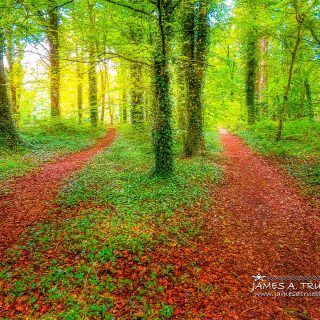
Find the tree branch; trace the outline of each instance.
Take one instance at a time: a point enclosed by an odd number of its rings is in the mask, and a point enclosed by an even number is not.
[[[116,1],[112,0],[105,0],[105,1],[116,5],[119,6],[129,9],[135,12],[141,13],[145,15],[152,16],[151,13],[148,12],[141,9],[136,8],[126,4],[120,3]]]

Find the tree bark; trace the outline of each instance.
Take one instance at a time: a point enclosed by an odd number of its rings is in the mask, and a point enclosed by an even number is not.
[[[14,46],[13,33],[12,29],[8,29],[6,32],[7,36],[7,58],[9,70],[10,90],[11,96],[11,100],[12,110],[15,115],[18,111],[17,92],[17,90],[16,85],[14,80],[15,74],[15,70],[14,66],[15,62],[14,55]]]
[[[122,93],[122,110],[121,114],[122,118],[121,116],[122,123],[127,123],[127,102],[128,104],[127,99],[127,93],[125,89],[124,89]]]
[[[230,54],[230,46],[228,43],[227,48],[227,63],[230,75],[230,87],[231,85],[230,94],[230,101],[233,102],[234,100],[234,78],[236,65],[235,61],[235,57],[232,58]]]
[[[97,83],[96,60],[95,62],[96,56],[96,52],[95,48],[96,42],[94,39],[89,39],[89,68],[88,72],[89,88],[89,95],[90,117],[91,125],[96,127],[98,123],[98,102]],[[93,4],[88,0],[88,8],[89,20],[90,30],[93,35],[95,31],[94,29],[95,21],[93,9]]]
[[[108,107],[110,120],[110,124],[113,125],[114,119],[114,109],[112,99],[111,91],[110,76],[108,70],[107,65],[105,65],[105,73],[106,87],[108,99]]]
[[[306,77],[304,82],[306,97],[307,101],[308,113],[309,118],[312,119],[314,118],[314,112],[312,96],[311,91],[309,79],[310,78]]]
[[[170,24],[172,16],[168,6],[171,2],[165,2],[162,0],[157,0],[159,36],[155,44],[154,59],[154,76],[153,83],[154,87],[155,103],[153,114],[154,125],[153,128],[153,143],[155,158],[155,163],[154,174],[160,176],[167,176],[172,174],[173,170],[173,147],[172,124],[172,106],[170,94],[170,81],[168,64],[169,44],[169,37],[171,29]]]
[[[248,111],[248,125],[255,125],[256,115],[255,103],[256,89],[256,82],[257,60],[257,54],[256,50],[257,46],[257,42],[254,35],[251,30],[249,35],[248,33],[246,60],[246,103]]]
[[[13,147],[19,144],[21,140],[17,132],[12,115],[11,105],[10,104],[10,100],[8,96],[7,85],[7,81],[5,73],[4,63],[5,45],[5,38],[4,31],[0,29],[0,143],[5,145],[8,147]]]
[[[131,101],[131,121],[132,125],[140,125],[143,123],[144,117],[144,106],[143,91],[141,87],[142,75],[142,68],[141,64],[136,63],[132,63],[130,67],[131,85],[130,95]]]
[[[95,54],[95,50],[93,45],[91,43],[89,50],[89,59],[90,63],[89,64],[88,76],[89,86],[89,99],[90,113],[90,117],[91,125],[95,127],[97,126],[98,122],[98,108],[97,103],[98,105],[97,96],[97,76],[96,71]]]
[[[101,112],[100,121],[103,123],[105,119],[106,100],[106,92],[107,74],[107,67],[105,62],[104,62],[101,67],[100,69],[100,73],[101,91]]]
[[[187,7],[184,13],[185,18],[184,25],[186,44],[185,52],[188,59],[188,65],[185,71],[187,90],[187,131],[184,148],[184,152],[186,156],[191,157],[196,155],[205,148],[203,126],[204,128],[203,113],[203,91],[205,75],[205,68],[207,59],[208,43],[208,26],[209,0],[200,0],[198,12],[194,3],[192,2],[187,3]]]
[[[77,78],[77,82],[78,80],[77,87],[77,98],[78,116],[78,123],[81,124],[83,119],[83,75],[81,71],[80,63],[78,61],[76,66]]]
[[[186,102],[187,92],[186,73],[185,75],[186,69],[185,62],[181,63],[177,68],[177,75],[178,73],[177,80],[178,91],[177,102],[177,116],[179,133],[179,137],[181,140],[183,146],[185,146],[186,141],[187,121],[187,109]]]
[[[50,86],[51,108],[51,116],[55,117],[61,115],[60,106],[60,72],[59,39],[58,14],[58,9],[56,8],[49,11],[49,16],[47,30],[47,35],[49,46],[50,73]]]
[[[264,36],[259,42],[260,57],[259,70],[259,74],[257,84],[257,94],[259,103],[261,106],[264,105],[263,111],[267,114],[268,112],[268,102],[266,98],[267,79],[268,75],[268,66],[267,62],[268,48],[268,40]]]

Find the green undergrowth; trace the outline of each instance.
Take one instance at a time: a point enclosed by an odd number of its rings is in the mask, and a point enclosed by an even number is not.
[[[210,203],[210,189],[219,179],[222,170],[214,162],[219,156],[221,150],[216,133],[207,133],[207,153],[194,159],[180,158],[181,146],[176,146],[176,170],[171,178],[161,179],[151,175],[153,157],[149,134],[133,131],[126,126],[118,130],[117,139],[111,147],[95,157],[91,163],[67,182],[58,199],[60,210],[60,217],[53,222],[34,227],[18,246],[9,252],[0,274],[0,280],[5,284],[0,295],[5,295],[5,304],[12,305],[19,299],[19,303],[28,311],[30,315],[44,319],[116,319],[114,315],[123,312],[119,300],[126,307],[125,316],[117,319],[167,319],[173,315],[174,306],[165,302],[164,288],[158,284],[158,277],[169,277],[172,281],[176,281],[172,275],[173,266],[164,265],[157,272],[151,269],[144,276],[133,277],[132,274],[149,268],[147,257],[158,245],[173,248],[177,245],[190,246],[200,235],[204,220],[204,214]],[[26,255],[30,263],[23,267],[16,268]]]
[[[320,122],[306,119],[290,121],[285,123],[282,141],[276,141],[275,136],[277,128],[277,123],[269,121],[258,122],[251,131],[243,131],[238,133],[245,141],[252,148],[265,156],[274,158],[279,162],[281,166],[300,181],[303,189],[308,194],[314,196],[319,199],[320,189]]]
[[[77,151],[90,146],[95,142],[97,138],[102,136],[106,129],[101,127],[92,129],[89,125],[79,125],[73,122],[64,120],[65,121],[53,122],[54,121],[42,122],[32,125],[25,125],[20,127],[19,131],[23,141],[23,145],[13,150],[4,148],[0,146],[0,181],[6,179],[16,176],[22,175],[32,169],[44,162],[58,156]]]

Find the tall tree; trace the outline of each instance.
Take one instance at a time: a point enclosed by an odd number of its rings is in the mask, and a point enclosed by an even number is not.
[[[20,138],[16,130],[14,122],[12,115],[12,111],[8,94],[8,88],[7,81],[4,64],[4,57],[6,49],[5,48],[5,33],[4,29],[0,25],[0,142],[9,147],[13,147],[20,143]]]
[[[138,63],[132,63],[130,67],[131,87],[130,87],[131,109],[131,123],[134,125],[141,125],[144,119],[144,99],[142,85],[141,83],[142,79],[142,65]]]
[[[170,84],[169,63],[171,47],[170,43],[172,35],[172,24],[174,20],[174,13],[182,0],[158,0],[154,1],[150,0],[146,2],[141,0],[136,2],[132,5],[129,1],[107,0],[106,1],[116,6],[124,8],[137,16],[137,12],[140,17],[145,17],[150,26],[155,32],[155,41],[153,41],[153,92],[154,96],[153,113],[153,126],[152,133],[155,158],[154,174],[161,176],[166,176],[172,174],[174,165],[173,162],[173,155],[172,114],[172,105],[170,89]],[[119,54],[119,56],[132,62],[137,59],[125,58],[123,55]]]
[[[50,72],[50,86],[51,108],[51,115],[55,117],[61,115],[60,104],[60,56],[59,52],[60,48],[59,39],[59,9],[54,0],[53,3],[53,8],[49,8],[48,18],[46,22],[46,32],[49,45],[49,50]]]
[[[99,66],[100,80],[100,85],[101,87],[100,92],[101,100],[100,98],[101,104],[101,108],[100,121],[103,123],[105,119],[106,103],[106,91],[108,79],[108,74],[107,65],[105,61],[104,60],[102,64],[101,62]],[[109,96],[108,99],[110,99]]]
[[[96,42],[95,25],[95,21],[94,4],[92,0],[88,0],[87,5],[88,5],[89,27],[90,31],[89,44],[89,67],[88,71],[89,89],[89,96],[90,116],[91,126],[97,126],[98,122],[98,95],[97,91],[98,87],[97,87],[96,56]]]
[[[307,113],[310,119],[313,119],[314,117],[313,99],[312,98],[311,88],[309,78],[307,75],[305,79],[304,78],[305,95],[306,95],[307,107],[308,108]]]
[[[83,119],[83,74],[81,66],[81,64],[78,60],[76,63],[77,87],[77,101],[78,119],[78,123],[81,124]]]
[[[184,47],[185,54],[187,58],[187,64],[184,68],[184,74],[186,78],[185,83],[187,88],[186,97],[187,123],[186,138],[185,137],[184,151],[187,156],[193,156],[199,153],[200,150],[204,148],[203,119],[204,118],[203,109],[203,91],[205,76],[205,71],[209,41],[208,42],[209,28],[209,11],[210,1],[207,0],[191,1],[186,0],[183,12],[184,17],[183,26],[183,36],[185,40]]]
[[[130,76],[131,80],[130,87],[131,109],[131,121],[132,125],[141,125],[144,119],[144,101],[143,82],[142,84],[143,76],[143,71],[141,63],[134,62],[130,64]],[[132,42],[138,44],[142,42],[143,35],[143,31],[140,25],[130,26],[130,37]]]
[[[155,3],[157,10],[157,19],[158,27],[157,38],[155,42],[154,57],[154,76],[153,80],[154,92],[154,98],[155,104],[153,112],[153,144],[155,156],[155,166],[154,171],[156,175],[163,176],[171,175],[173,171],[173,145],[172,122],[172,104],[170,90],[169,61],[171,47],[170,43],[172,35],[172,24],[177,6],[180,2],[179,0],[157,0]]]
[[[257,0],[245,0],[245,7],[247,11],[248,23],[246,34],[245,58],[246,62],[246,102],[248,113],[248,124],[253,125],[256,120],[256,107],[255,103],[256,93],[257,67],[258,69],[258,41],[256,21],[257,15]]]
[[[267,114],[268,112],[268,103],[266,95],[267,91],[267,85],[268,67],[267,63],[268,57],[268,41],[266,37],[262,37],[259,41],[259,57],[260,55],[259,64],[257,82],[257,95],[258,101],[260,106],[264,105],[263,111]]]
[[[7,43],[7,47],[6,54],[8,65],[10,88],[10,92],[12,108],[13,113],[17,115],[19,111],[20,107],[20,101],[22,85],[23,69],[21,62],[23,58],[23,47],[16,36],[16,33],[14,32],[14,28],[11,27],[6,29]]]

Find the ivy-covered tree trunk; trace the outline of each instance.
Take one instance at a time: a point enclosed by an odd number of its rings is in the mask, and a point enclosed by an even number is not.
[[[47,35],[49,46],[50,73],[50,86],[51,108],[51,116],[55,117],[61,115],[60,106],[60,67],[59,44],[59,40],[58,17],[58,9],[56,8],[50,11],[48,21],[47,31]]]
[[[96,127],[98,123],[98,103],[97,80],[96,63],[95,58],[96,60],[96,52],[95,47],[96,43],[95,39],[91,38],[88,42],[89,42],[89,68],[88,72],[89,90],[89,97],[90,117],[91,125]],[[95,19],[93,9],[94,11],[94,6],[90,0],[88,2],[88,8],[89,20],[90,30],[94,33]]]
[[[122,93],[122,97],[121,112],[121,122],[123,123],[127,123],[128,114],[127,111],[127,107],[128,103],[127,98],[127,91],[124,89]]]
[[[10,90],[11,96],[11,100],[12,110],[15,115],[17,113],[19,108],[17,94],[17,87],[15,81],[15,72],[14,45],[13,33],[12,29],[8,29],[6,30],[7,38],[7,58],[9,70]]]
[[[268,66],[268,41],[266,37],[263,37],[259,42],[260,59],[259,60],[259,75],[257,81],[257,95],[259,103],[259,105],[263,107],[263,111],[267,116],[268,114],[268,103],[267,90]]]
[[[307,102],[308,114],[309,118],[312,119],[314,118],[314,112],[312,96],[311,91],[309,77],[305,78],[304,83],[306,98]]]
[[[256,94],[256,86],[257,64],[257,42],[256,37],[252,29],[248,35],[246,51],[246,102],[248,113],[248,124],[251,125],[255,124],[256,116],[255,100]]]
[[[184,120],[184,115],[179,115],[182,121],[181,125],[185,119],[184,137],[183,136],[184,143],[184,151],[185,155],[190,156],[193,154],[194,137],[193,136],[193,126],[195,126],[196,118],[195,102],[196,98],[196,74],[195,76],[196,68],[195,66],[196,62],[196,56],[195,15],[195,5],[194,1],[186,0],[182,9],[182,27],[183,31],[182,36],[183,41],[182,48],[182,55],[184,58],[181,70],[184,78],[182,84],[185,85],[181,93],[185,100],[184,104],[180,110],[180,111],[185,112],[185,118]]]
[[[76,66],[77,78],[77,82],[78,80],[77,87],[77,98],[78,116],[78,123],[80,124],[82,123],[83,115],[83,75],[81,71],[80,63],[78,61]]]
[[[110,79],[110,75],[107,66],[107,64],[105,64],[105,73],[106,87],[108,99],[108,107],[110,120],[110,124],[112,125],[114,121],[114,110],[113,101],[111,93]]]
[[[143,123],[144,117],[144,101],[143,90],[141,85],[142,77],[142,68],[141,64],[137,63],[133,63],[130,68],[131,84],[131,91],[130,95],[131,101],[131,121],[132,125],[140,125]]]
[[[187,86],[185,72],[186,72],[185,67],[185,62],[182,62],[177,68],[177,85],[178,89],[177,102],[177,117],[178,123],[179,137],[181,140],[183,147],[185,144],[186,137],[187,123],[187,108],[186,104],[187,90]]]
[[[173,147],[172,124],[172,105],[170,93],[170,82],[168,60],[169,51],[170,24],[172,16],[172,11],[170,7],[172,1],[157,0],[158,18],[159,35],[155,44],[154,59],[154,77],[153,81],[154,99],[153,122],[153,143],[155,158],[155,163],[154,174],[161,176],[167,176],[172,174],[173,170]]]
[[[196,130],[195,143],[192,151],[192,155],[196,155],[200,151],[205,149],[204,132],[204,114],[203,95],[205,76],[205,72],[206,68],[208,51],[209,47],[209,23],[208,19],[210,6],[211,1],[207,0],[201,0],[199,5],[198,22],[198,30],[196,40],[196,57],[197,61],[195,74],[196,80],[196,85],[197,89],[196,91],[195,108],[197,116],[196,117]]]
[[[90,60],[88,73],[89,89],[89,99],[90,113],[90,117],[91,125],[95,127],[98,123],[98,114],[97,83],[96,65],[95,62],[95,52],[94,47],[92,44],[89,49],[89,62]]]
[[[246,14],[246,24],[244,25],[245,29],[245,37],[244,41],[245,47],[244,51],[245,71],[245,88],[246,96],[247,118],[248,123],[250,126],[255,124],[257,112],[256,104],[257,90],[258,56],[258,42],[259,38],[258,33],[259,32],[257,23],[258,11],[258,5],[259,1],[255,0],[242,0],[240,3],[244,6]]]
[[[162,176],[170,175],[173,171],[173,152],[172,147],[173,143],[172,132],[172,106],[170,96],[170,85],[168,65],[166,58],[160,53],[155,53],[154,62],[154,80],[156,104],[154,107],[153,143],[155,156],[155,174]]]
[[[106,95],[107,77],[107,67],[106,63],[103,63],[103,65],[101,65],[100,72],[100,77],[101,91],[100,96],[101,94],[101,110],[100,121],[103,123],[105,119],[106,100]]]
[[[235,84],[234,82],[236,66],[235,55],[232,57],[230,53],[230,44],[227,44],[227,63],[229,71],[230,77],[230,101],[233,102],[234,102],[234,88]]]
[[[10,100],[8,96],[7,86],[7,82],[4,65],[5,41],[4,31],[0,29],[0,143],[9,147],[13,147],[20,143],[20,139],[15,127],[11,109]]]
[[[209,6],[210,2],[207,0],[201,0],[197,5],[192,1],[187,1],[186,5],[183,11],[184,17],[183,29],[185,42],[183,47],[187,60],[187,66],[184,68],[185,72],[187,92],[186,98],[187,120],[187,130],[184,148],[185,155],[191,157],[199,153],[203,149],[205,148],[204,142],[203,121],[203,90],[205,74],[205,67],[207,59],[208,43],[208,21]]]

